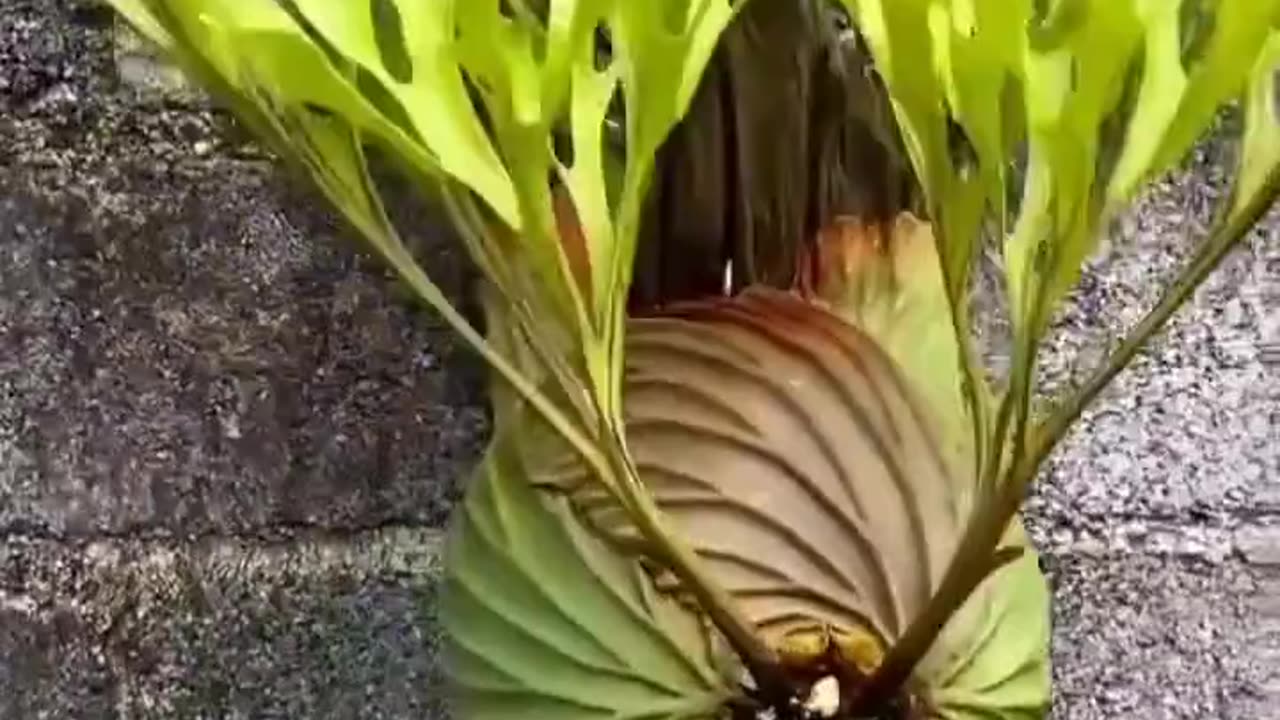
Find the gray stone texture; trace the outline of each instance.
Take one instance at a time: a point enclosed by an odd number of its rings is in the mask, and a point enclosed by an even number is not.
[[[127,42],[114,42],[111,15],[89,0],[0,1],[0,718],[109,720],[188,718],[441,718],[432,609],[440,531],[485,431],[474,365],[432,315],[414,310],[307,191],[263,158],[198,97],[173,87]],[[1055,588],[1055,717],[1070,719],[1280,718],[1280,220],[1275,220],[1230,259],[1148,353],[1110,389],[1052,461],[1028,511]],[[1154,299],[1156,286],[1185,256],[1223,190],[1224,151],[1210,147],[1154,192],[1116,228],[1060,322],[1042,373],[1051,390],[1075,380]],[[420,213],[407,220],[436,276],[458,294],[465,271],[445,230]]]

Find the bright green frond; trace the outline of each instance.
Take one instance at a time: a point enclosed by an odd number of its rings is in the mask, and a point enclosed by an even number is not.
[[[927,194],[953,311],[962,316],[969,269],[975,258],[980,216],[990,213],[1003,250],[1010,309],[1015,328],[1015,375],[999,428],[1022,426],[1037,345],[1059,303],[1075,282],[1108,219],[1131,199],[1141,182],[1171,167],[1205,131],[1223,105],[1242,98],[1280,12],[1277,0],[1233,0],[1170,2],[1159,0],[1061,0],[1057,2],[951,0],[946,2],[845,0],[873,50]],[[1026,147],[1024,179],[1012,227],[1006,226],[1006,198],[1018,147]],[[1251,161],[1255,186],[1274,158]]]

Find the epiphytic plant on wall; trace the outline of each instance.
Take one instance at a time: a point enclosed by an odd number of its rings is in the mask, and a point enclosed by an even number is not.
[[[1280,180],[1280,3],[1275,0],[777,0],[111,0],[122,13],[314,184],[419,297],[440,312],[492,367],[493,439],[454,522],[443,603],[456,708],[461,718],[1042,717],[1049,699],[1047,589],[1016,513],[1042,462],[1082,410],[1271,206]],[[1089,380],[1042,413],[1031,410],[1038,345],[1106,225],[1152,177],[1174,166],[1228,104],[1243,116],[1233,189],[1186,269]],[[486,286],[483,335],[449,304],[393,227],[367,165],[370,147],[397,161],[405,179],[446,206]],[[970,276],[986,247],[1001,257],[1014,360],[1006,379],[990,381],[974,350]]]

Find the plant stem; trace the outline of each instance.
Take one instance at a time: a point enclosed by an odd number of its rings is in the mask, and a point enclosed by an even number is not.
[[[1119,346],[1079,389],[1057,407],[1037,430],[1033,438],[1029,461],[1032,471],[1048,456],[1083,411],[1133,359],[1149,339],[1163,328],[1174,314],[1204,280],[1272,206],[1280,189],[1280,167],[1272,170],[1263,187],[1241,211],[1237,213],[1210,237],[1162,296],[1161,300],[1129,332]]]
[[[1132,360],[1153,335],[1159,331],[1272,205],[1280,188],[1280,166],[1271,171],[1262,189],[1242,208],[1218,227],[1164,293],[1160,301],[1128,333],[1118,349],[1098,368],[1080,390],[1067,399],[1033,434],[1029,453],[1017,447],[1016,461],[990,501],[978,507],[959,544],[957,551],[934,595],[891,649],[878,669],[860,691],[854,706],[857,712],[868,712],[884,704],[909,678],[912,670],[933,644],[941,630],[983,580],[1001,565],[996,559],[999,542],[1041,466],[1085,408]]]
[[[860,689],[853,705],[855,713],[869,714],[882,706],[907,682],[913,669],[929,649],[948,620],[963,604],[982,581],[997,567],[996,550],[1009,520],[1020,505],[1021,495],[1008,491],[1015,484],[1006,482],[979,508],[962,537],[955,555],[935,593],[899,640],[895,642],[876,671]]]
[[[628,510],[639,531],[657,550],[661,562],[673,572],[712,622],[725,637],[746,666],[763,696],[771,704],[782,708],[794,697],[795,688],[783,672],[778,655],[755,634],[753,623],[742,613],[733,597],[702,570],[700,559],[679,533],[667,527],[662,512],[639,476],[635,466],[628,456],[620,434],[614,432],[615,446],[623,451],[609,454],[620,458],[614,471],[623,479],[618,486],[629,488],[620,492],[630,506]]]

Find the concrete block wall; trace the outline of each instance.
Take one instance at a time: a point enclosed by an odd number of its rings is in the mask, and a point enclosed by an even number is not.
[[[484,434],[473,364],[434,318],[399,303],[379,266],[365,259],[325,209],[248,145],[235,142],[201,99],[175,89],[129,44],[115,42],[111,14],[90,0],[0,1],[0,719],[440,718],[433,607],[441,529]],[[1031,525],[1055,585],[1056,719],[1280,719],[1280,220],[1275,220],[1233,257],[1137,366],[1123,376],[1053,461],[1030,506]],[[1154,297],[1153,284],[1176,265],[1222,189],[1223,152],[1210,145],[1185,172],[1160,185],[1117,230],[1062,322],[1044,371],[1051,388],[1075,378]],[[458,285],[461,265],[444,229],[421,216],[410,224],[438,277]]]

